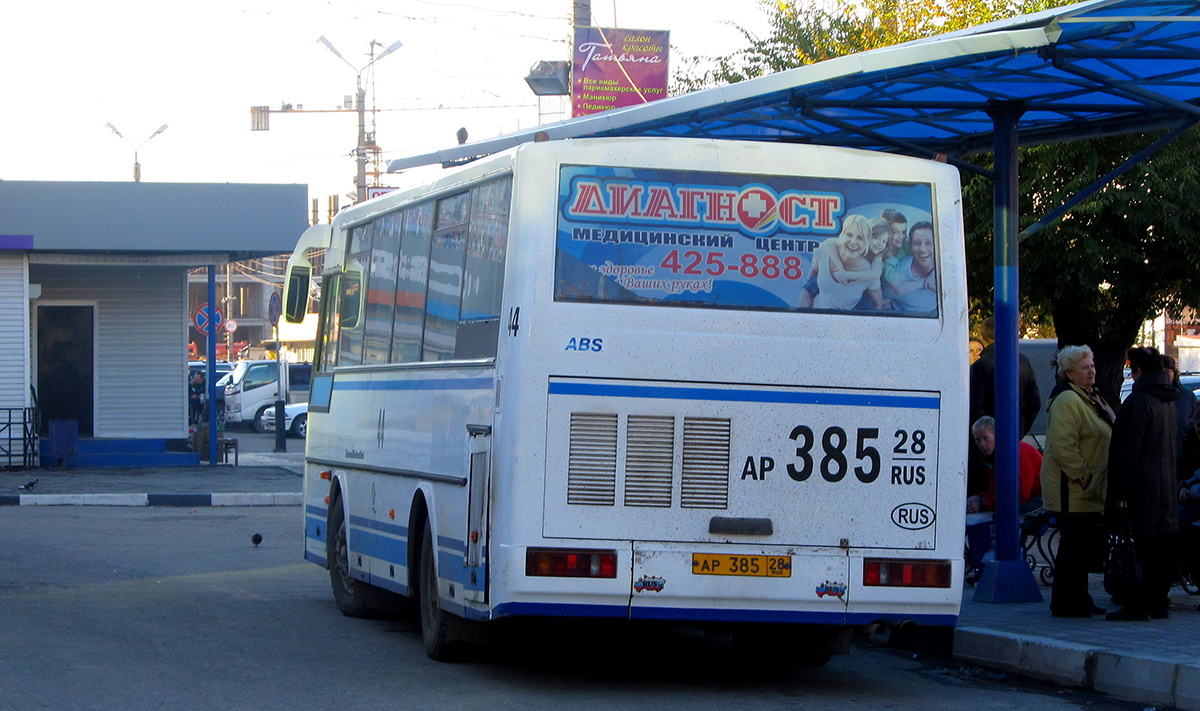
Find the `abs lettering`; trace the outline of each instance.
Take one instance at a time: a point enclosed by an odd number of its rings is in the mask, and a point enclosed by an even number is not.
[[[599,353],[602,349],[602,339],[597,338],[592,340],[592,350]]]
[[[591,347],[590,338],[579,338],[577,350],[582,351],[588,351]]]
[[[575,338],[571,338],[565,349],[566,350],[578,350],[577,343]]]

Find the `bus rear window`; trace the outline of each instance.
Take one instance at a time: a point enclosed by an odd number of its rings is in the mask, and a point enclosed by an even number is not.
[[[876,314],[937,318],[938,314],[937,229],[934,224],[932,189],[928,183],[903,183],[796,176],[771,176],[588,166],[563,166],[560,172],[555,291],[555,300],[728,309]]]

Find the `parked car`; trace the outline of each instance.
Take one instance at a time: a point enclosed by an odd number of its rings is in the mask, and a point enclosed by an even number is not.
[[[306,438],[308,402],[296,403],[285,406],[285,413],[284,428],[290,436],[302,439]],[[267,432],[274,432],[276,420],[273,409],[268,409],[264,417],[264,427]]]
[[[189,383],[197,372],[207,374],[207,363],[204,361],[189,361],[189,368],[187,378]],[[234,370],[234,364],[224,361],[215,361],[215,367],[218,379]]]
[[[278,385],[278,362],[272,360],[238,361],[225,387],[225,402],[226,424],[249,424],[258,432],[266,432],[265,416],[268,409],[272,407],[279,396]],[[289,363],[289,382],[288,403],[307,402],[312,370],[311,363]]]
[[[1180,377],[1180,381],[1183,387],[1192,390],[1200,399],[1200,373],[1181,373]],[[1127,375],[1126,379],[1123,383],[1120,396],[1122,403],[1128,397],[1132,390],[1134,381]]]

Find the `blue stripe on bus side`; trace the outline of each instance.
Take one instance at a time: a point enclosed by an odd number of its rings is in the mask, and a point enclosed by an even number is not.
[[[313,505],[306,505],[306,513],[318,516],[324,519],[328,517],[328,511],[326,508]]]
[[[549,394],[713,401],[780,403],[791,404],[832,405],[926,409],[940,409],[940,397],[926,396],[775,391],[713,388],[672,387],[559,382],[550,382]]]
[[[867,613],[860,612],[847,614],[847,624],[858,625],[865,625],[877,622],[896,624],[907,621],[926,626],[956,626],[958,621],[958,615],[938,614],[889,614]]]
[[[351,522],[354,532],[355,547],[352,551],[386,563],[407,567],[407,527],[375,521],[352,515]],[[484,590],[482,567],[477,570],[476,583],[470,583],[471,569],[465,566],[465,544],[454,539],[439,539],[439,544],[444,545],[443,540],[462,547],[462,553],[438,551],[439,576],[454,583],[467,590]],[[388,579],[378,575],[371,575],[371,582],[385,588]],[[403,537],[397,539],[380,531]]]
[[[506,603],[494,607],[492,611],[492,619],[509,616],[546,616],[569,617],[611,618],[627,618],[629,613],[628,605],[598,605],[543,603]]]
[[[327,520],[323,517],[319,518],[308,514],[305,519],[305,533],[307,538],[323,543],[326,542],[326,532],[324,528]]]
[[[465,555],[467,552],[467,546],[465,542],[445,536],[438,536],[438,546],[442,548],[448,548],[460,552]]]
[[[334,382],[334,390],[343,391],[405,390],[454,390],[491,389],[494,385],[493,378],[435,379],[385,380],[376,381],[370,380],[345,380],[337,377]]]
[[[312,553],[306,550],[304,555],[305,559],[306,559],[323,567],[328,567],[327,564],[326,559],[322,557]]]
[[[656,620],[698,621],[756,622],[821,624],[842,625],[846,623],[846,612],[789,611],[742,609],[708,609],[690,608],[644,607],[633,606],[631,610],[630,619]]]

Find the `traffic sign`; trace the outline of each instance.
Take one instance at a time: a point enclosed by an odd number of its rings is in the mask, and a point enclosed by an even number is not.
[[[269,305],[268,312],[270,324],[274,327],[277,326],[281,313],[281,296],[277,293],[272,293],[269,300]]]
[[[226,319],[223,325],[224,330],[229,333],[233,333],[237,330],[238,326],[237,322],[232,319]]]
[[[205,303],[198,308],[193,315],[193,321],[196,328],[203,333],[208,333],[209,315],[209,304]],[[223,314],[218,307],[215,311],[215,325],[219,330],[223,321]]]

